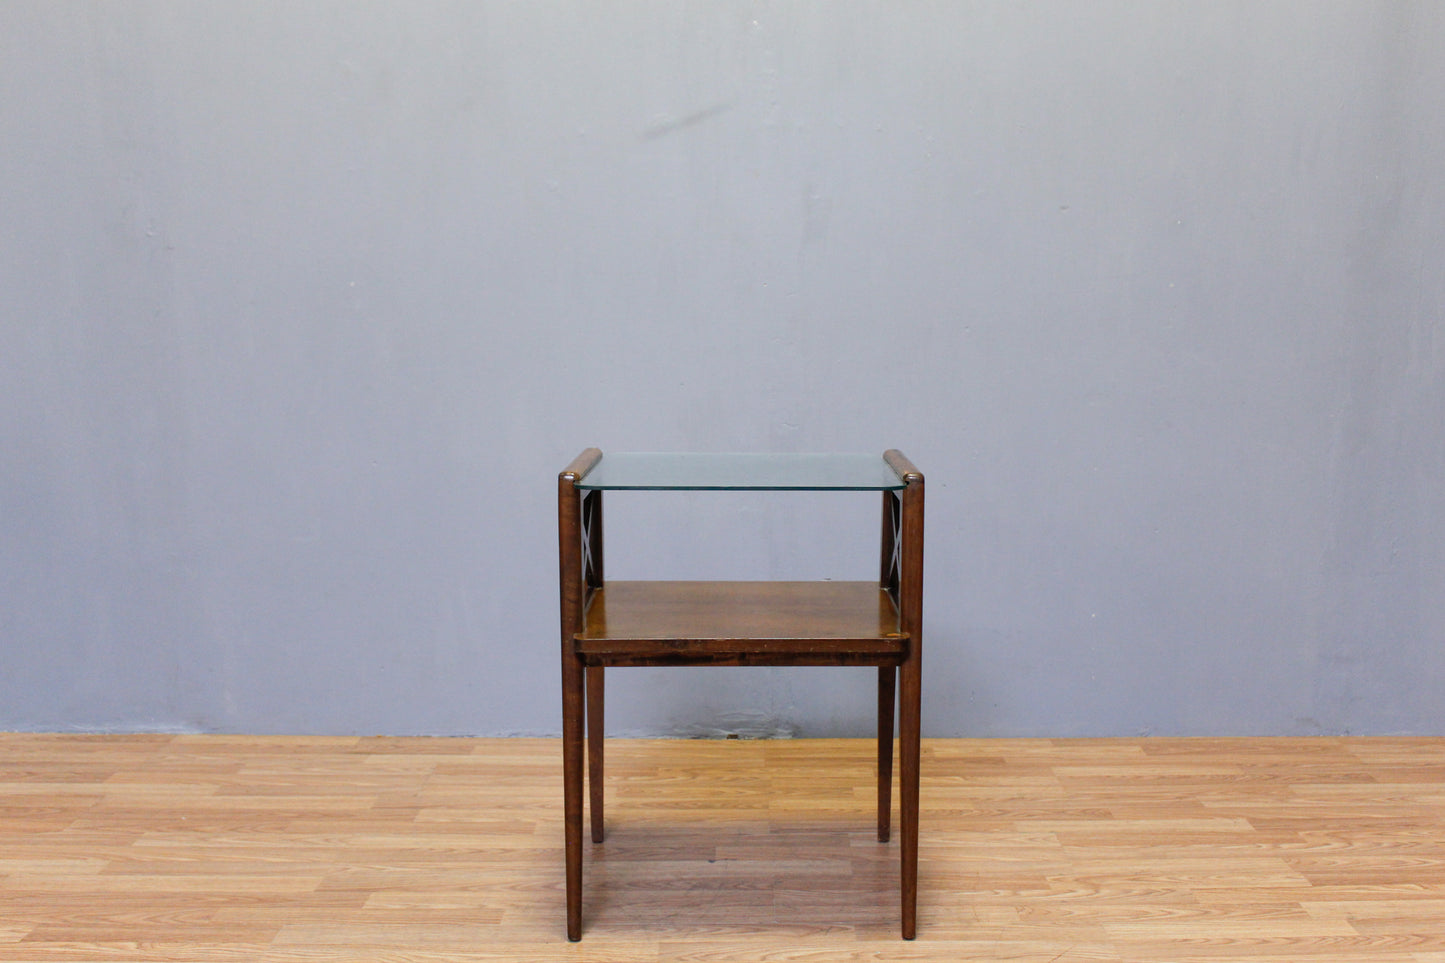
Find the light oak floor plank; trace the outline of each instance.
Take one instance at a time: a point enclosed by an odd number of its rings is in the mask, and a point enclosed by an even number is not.
[[[609,741],[607,842],[587,849],[583,942],[569,945],[563,935],[560,744],[555,740],[0,734],[0,961],[101,960],[445,963],[449,961],[978,960],[1139,963],[1241,960],[1445,963],[1445,739],[1365,738],[1268,739],[924,740],[918,941],[897,937],[897,847],[873,839],[873,748],[870,741]]]

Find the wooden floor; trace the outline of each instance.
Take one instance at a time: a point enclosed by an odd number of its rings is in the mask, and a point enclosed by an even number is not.
[[[1445,739],[924,740],[918,941],[897,938],[896,849],[873,839],[872,746],[866,741],[616,741],[609,743],[609,840],[588,850],[584,941],[564,941],[560,744],[554,740],[2,735],[0,739],[0,960],[548,961],[921,960],[960,961],[1330,961],[1445,963]]]

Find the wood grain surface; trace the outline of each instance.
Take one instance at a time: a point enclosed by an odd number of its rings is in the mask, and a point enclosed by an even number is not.
[[[900,631],[898,612],[889,594],[873,582],[827,582],[619,581],[598,590],[586,611],[583,632],[577,636],[576,650],[586,661],[597,657],[610,666],[636,659],[644,664],[662,664],[674,659],[684,664],[734,661],[764,664],[830,664],[899,662],[907,655],[908,643]]]
[[[1445,739],[924,740],[917,940],[897,940],[896,852],[876,839],[873,741],[609,741],[607,843],[586,846],[587,939],[570,945],[564,935],[560,744],[559,740],[0,735],[0,960],[331,961],[593,960],[662,961],[1006,960],[1011,961],[1330,961],[1445,963]]]

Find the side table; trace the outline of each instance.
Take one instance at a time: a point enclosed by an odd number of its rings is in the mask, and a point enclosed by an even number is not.
[[[898,450],[873,455],[625,453],[605,456],[589,447],[560,473],[558,489],[567,937],[576,942],[582,933],[583,759],[586,747],[592,841],[603,842],[603,769],[604,668],[611,666],[757,665],[774,666],[870,666],[878,669],[878,733],[877,833],[880,843],[889,841],[896,692],[899,736],[901,929],[904,940],[916,933],[924,499],[924,477]],[[603,559],[603,493],[623,490],[834,491],[881,491],[882,513],[878,582],[605,581]]]

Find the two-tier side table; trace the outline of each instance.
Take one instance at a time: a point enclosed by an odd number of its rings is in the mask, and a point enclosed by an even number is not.
[[[763,666],[865,666],[878,668],[878,840],[889,841],[896,695],[899,734],[901,928],[904,940],[916,936],[924,491],[924,476],[896,449],[878,455],[748,454],[612,454],[590,447],[560,473],[558,486],[567,937],[577,941],[582,933],[583,761],[586,746],[592,841],[603,841],[603,752],[604,668],[610,666],[758,665]],[[883,493],[879,577],[876,582],[652,581],[605,581],[603,562],[603,493],[622,490],[825,491],[870,491]]]

